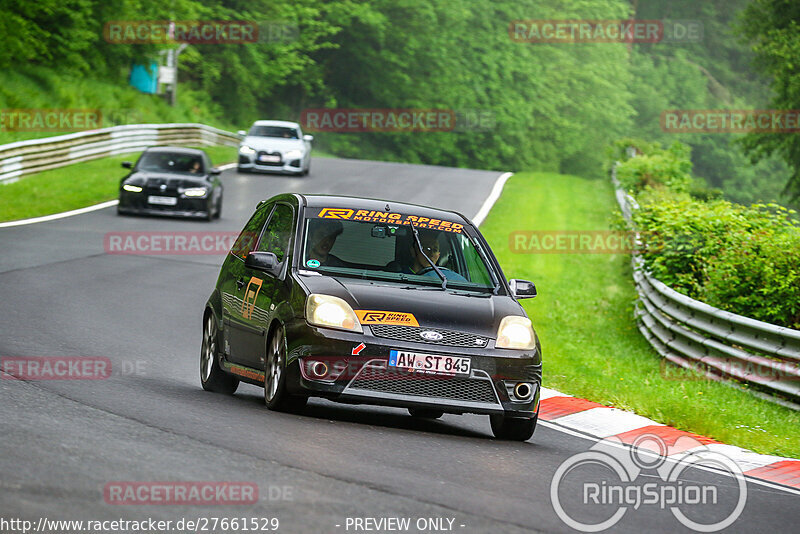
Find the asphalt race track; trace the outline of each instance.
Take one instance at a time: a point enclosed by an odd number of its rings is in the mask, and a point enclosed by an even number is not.
[[[220,255],[116,255],[103,251],[106,232],[239,231],[259,200],[288,191],[344,194],[405,201],[458,210],[471,218],[478,211],[501,173],[336,159],[314,159],[311,177],[301,178],[223,172],[225,191],[222,219],[210,223],[156,218],[118,217],[114,207],[55,221],[0,229],[0,357],[85,356],[110,358],[112,373],[106,380],[0,381],[0,516],[34,521],[41,519],[130,520],[218,517],[279,518],[281,533],[389,532],[391,523],[355,522],[355,518],[411,518],[408,532],[437,531],[510,533],[517,532],[574,532],[553,509],[550,490],[553,477],[562,462],[594,445],[594,441],[542,423],[528,443],[494,441],[487,417],[446,415],[437,421],[414,420],[401,409],[342,405],[314,399],[301,416],[267,411],[260,388],[242,384],[233,398],[204,392],[198,383],[202,308],[219,274]],[[113,481],[227,481],[256,483],[260,498],[252,505],[113,505],[104,501],[104,486]],[[749,481],[745,508],[728,532],[797,532],[800,496]],[[682,481],[717,487],[718,503],[693,508],[693,517],[709,523],[728,514],[739,490],[735,479],[712,471],[690,470]],[[640,533],[688,531],[666,507],[644,505],[628,509],[612,531]],[[559,487],[560,495],[573,498],[586,491],[577,472]],[[589,520],[616,510],[589,506],[575,513]],[[598,475],[605,467],[586,465],[584,474]],[[544,345],[545,386],[549,372]]]

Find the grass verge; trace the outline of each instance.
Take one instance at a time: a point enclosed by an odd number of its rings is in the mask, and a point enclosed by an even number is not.
[[[544,385],[566,393],[637,413],[662,423],[766,454],[800,457],[800,413],[762,400],[722,384],[700,379],[691,380],[671,371],[640,334],[633,318],[634,291],[629,256],[621,254],[523,254],[511,252],[508,235],[515,230],[609,230],[616,206],[611,185],[607,182],[551,173],[519,173],[508,181],[502,195],[481,228],[503,267],[506,277],[529,279],[535,281],[540,295],[535,299],[522,301],[541,339],[544,359]]]

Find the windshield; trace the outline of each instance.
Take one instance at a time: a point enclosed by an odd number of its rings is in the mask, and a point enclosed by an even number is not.
[[[203,174],[203,166],[202,159],[199,155],[189,154],[154,152],[145,152],[141,157],[137,165],[137,170],[143,171],[164,172],[175,172],[193,174]]]
[[[269,126],[260,126],[256,125],[251,128],[248,134],[249,136],[264,137],[270,137],[290,139],[299,139],[299,134],[297,129],[289,127]]]
[[[307,218],[305,227],[303,243],[303,268],[333,274],[378,280],[398,281],[417,286],[441,285],[441,280],[429,261],[434,262],[447,280],[447,288],[481,290],[493,290],[495,285],[487,263],[461,225],[452,221],[433,220],[441,225],[426,228],[424,222],[417,225],[422,251],[417,245],[408,221],[392,223],[321,218]],[[354,210],[336,210],[340,213]]]

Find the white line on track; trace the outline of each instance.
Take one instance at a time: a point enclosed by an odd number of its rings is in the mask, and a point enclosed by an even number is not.
[[[118,200],[113,200],[87,207],[45,216],[33,218],[4,222],[0,223],[0,228],[20,226],[50,221],[87,213],[118,205]],[[237,163],[231,163],[216,167],[221,170],[227,170],[236,167]]]
[[[507,172],[498,177],[489,195],[484,202],[477,214],[473,217],[472,221],[476,226],[480,226],[499,197],[507,180],[514,174],[510,172]]]

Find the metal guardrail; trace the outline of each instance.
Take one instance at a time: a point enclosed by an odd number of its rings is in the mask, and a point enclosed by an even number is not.
[[[141,150],[151,146],[166,145],[220,145],[237,146],[240,140],[236,134],[201,124],[187,123],[173,124],[144,124],[119,126],[40,139],[21,141],[0,146],[0,182],[28,174],[52,169],[84,161]]]
[[[800,331],[770,324],[718,309],[677,292],[651,276],[646,270],[642,258],[634,254],[632,261],[635,285],[639,297],[635,311],[639,330],[658,353],[667,360],[681,367],[695,370],[712,380],[723,381],[738,387],[746,383],[746,389],[755,395],[800,411]],[[617,178],[615,165],[612,171],[612,178],[618,203],[624,218],[633,230],[632,211],[638,208],[634,199],[623,190]]]

